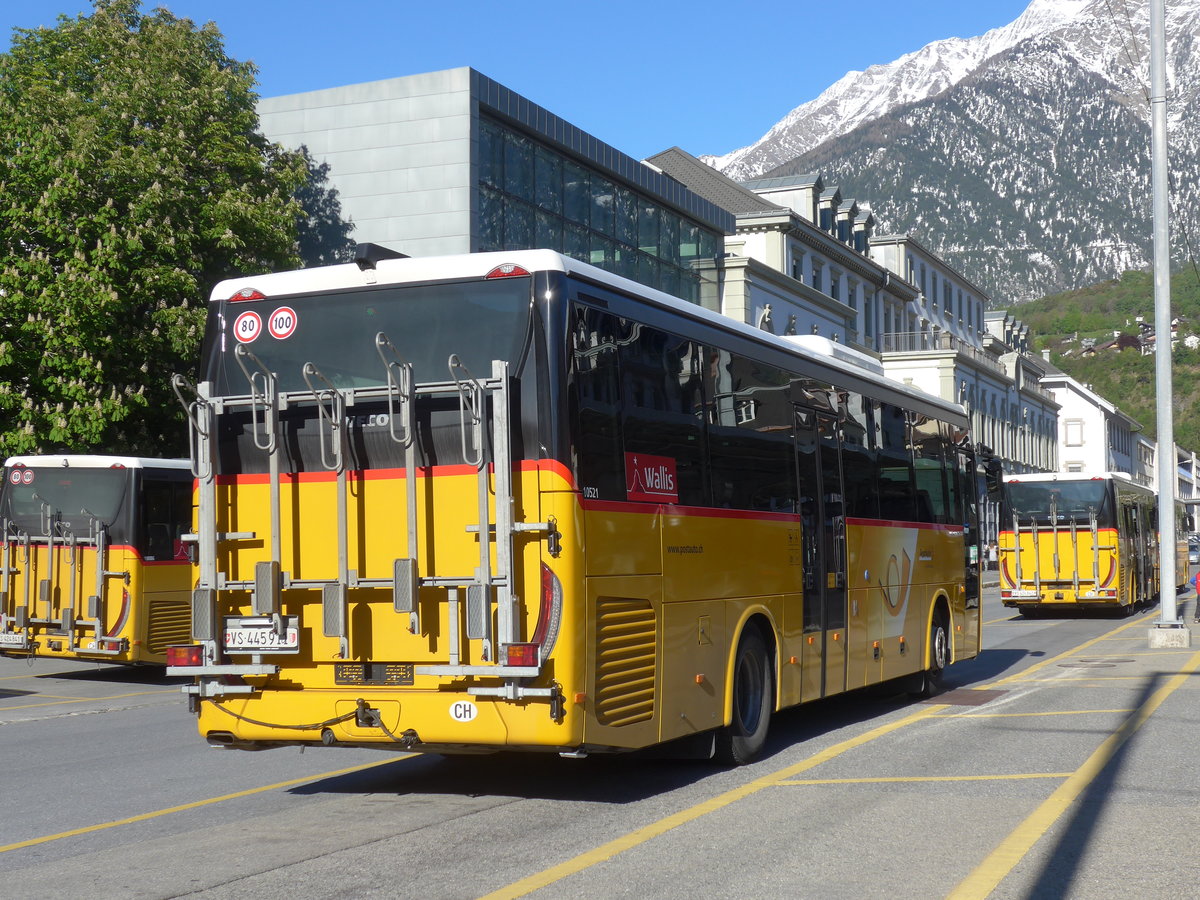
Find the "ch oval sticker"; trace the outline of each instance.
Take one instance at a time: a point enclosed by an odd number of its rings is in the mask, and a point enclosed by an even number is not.
[[[458,722],[469,722],[474,720],[478,714],[478,710],[475,704],[470,701],[457,701],[452,703],[449,710],[451,718]]]

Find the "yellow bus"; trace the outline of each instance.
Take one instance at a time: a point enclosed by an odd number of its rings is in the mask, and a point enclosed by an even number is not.
[[[1125,473],[1049,473],[1005,476],[1003,502],[998,546],[1002,603],[1029,618],[1047,610],[1106,609],[1126,616],[1157,599],[1159,590],[1158,497],[1152,488],[1136,483]],[[1177,534],[1184,553],[1181,571],[1186,579],[1186,520],[1177,504]]]
[[[15,657],[47,657],[127,663],[165,664],[166,646],[190,639],[192,571],[182,539],[191,529],[193,481],[188,461],[114,456],[48,455],[11,457],[5,463],[0,502],[0,654]]]
[[[172,649],[170,674],[197,676],[186,688],[203,737],[215,745],[251,749],[289,744],[364,745],[445,752],[508,748],[576,754],[635,749],[687,737],[729,763],[747,761],[761,749],[774,710],[894,679],[917,691],[932,690],[948,663],[979,653],[978,467],[963,409],[893,381],[866,355],[818,338],[778,337],[555,253],[538,250],[408,260],[362,244],[358,263],[225,281],[212,294],[199,383],[175,382],[190,419],[198,486],[199,575],[193,601],[194,643]]]

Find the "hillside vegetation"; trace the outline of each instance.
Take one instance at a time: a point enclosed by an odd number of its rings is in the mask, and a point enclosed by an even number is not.
[[[1093,354],[1082,353],[1084,339],[1093,339],[1097,348],[1114,340],[1114,335],[1125,336],[1120,344],[1139,344],[1142,330],[1137,317],[1150,326],[1154,326],[1153,279],[1148,272],[1126,272],[1121,278],[1011,307],[1011,313],[1029,326],[1037,350],[1050,349],[1052,363],[1111,402],[1140,423],[1148,436],[1156,436],[1155,355],[1144,355],[1134,346],[1123,350],[1099,349]],[[1172,277],[1171,296],[1172,313],[1177,322],[1173,372],[1173,400],[1175,440],[1183,448],[1200,452],[1200,280],[1195,269],[1190,267]]]

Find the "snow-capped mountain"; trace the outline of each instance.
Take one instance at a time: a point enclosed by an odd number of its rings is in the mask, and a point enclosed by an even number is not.
[[[1150,251],[1149,205],[1148,0],[1034,0],[1016,21],[976,38],[940,40],[889,64],[849,73],[815,99],[796,108],[753,145],[707,161],[733,178],[815,172],[872,209],[884,230],[912,232],[1003,303],[1112,278],[1124,268],[1146,265]],[[1189,243],[1200,253],[1200,223],[1192,211],[1200,206],[1200,0],[1167,0],[1167,30],[1173,224],[1182,258]]]

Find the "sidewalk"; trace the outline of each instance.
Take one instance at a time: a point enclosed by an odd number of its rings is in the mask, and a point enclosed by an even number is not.
[[[989,687],[1006,690],[1004,707],[979,706],[978,715],[995,714],[995,744],[1000,745],[1019,727],[1021,754],[1013,769],[1058,781],[1030,806],[994,798],[988,825],[975,824],[993,842],[991,854],[979,863],[957,896],[1056,897],[1120,898],[1125,897],[1168,898],[1193,896],[1200,868],[1186,836],[1200,832],[1200,814],[1194,762],[1196,711],[1200,698],[1200,653],[1196,648],[1148,649],[1148,633],[1158,623],[1158,606],[1139,612],[1095,639],[1045,658]],[[1193,591],[1178,593],[1178,614],[1200,642],[1200,625],[1191,625],[1197,602]]]

